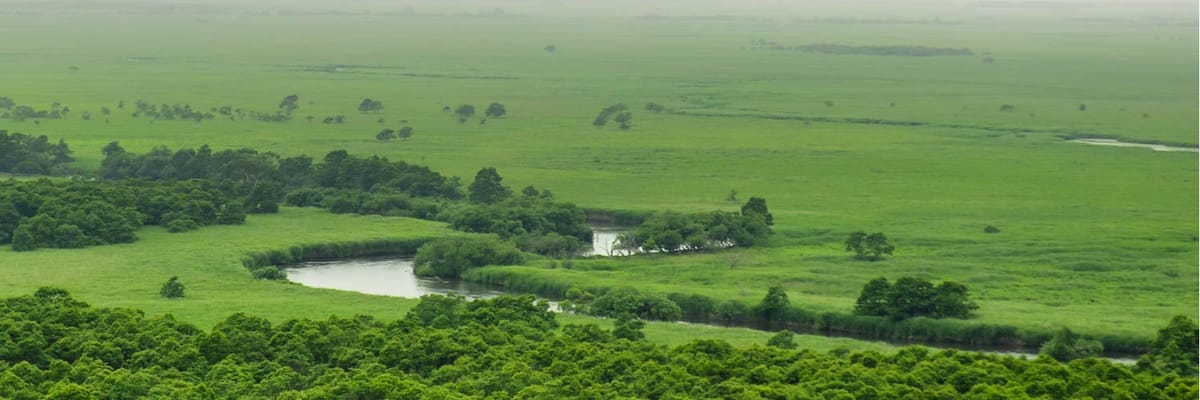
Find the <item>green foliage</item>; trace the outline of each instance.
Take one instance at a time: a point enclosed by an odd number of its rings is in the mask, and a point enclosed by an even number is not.
[[[894,284],[890,284],[886,278],[878,278],[870,281],[864,286],[855,306],[855,313],[861,315],[886,316],[899,320],[920,316],[935,318],[967,318],[979,307],[969,299],[969,295],[965,286],[952,281],[945,281],[935,287],[930,281],[912,277],[904,277],[897,280]]]
[[[984,233],[992,234],[999,233],[1000,233],[1000,229],[999,228],[992,225],[988,225],[983,229]]]
[[[475,114],[475,106],[467,104],[463,104],[458,107],[454,110],[454,113],[457,117],[460,123],[464,123]]]
[[[468,188],[468,197],[472,202],[484,204],[492,204],[497,203],[509,198],[512,194],[512,190],[501,183],[503,179],[498,173],[495,168],[484,168],[479,170],[470,186]]]
[[[771,231],[766,223],[764,215],[756,212],[741,214],[718,211],[705,214],[684,214],[672,211],[663,211],[653,214],[635,229],[631,238],[634,244],[643,248],[668,253],[687,251],[700,251],[712,248],[729,247],[733,246],[748,247],[764,243]]]
[[[22,174],[36,174],[40,175],[55,174],[60,175],[67,172],[61,165],[75,161],[71,156],[72,151],[61,138],[57,144],[52,144],[45,135],[36,136],[17,133],[9,134],[8,130],[0,130],[0,172],[8,172]]]
[[[492,102],[485,111],[485,116],[488,118],[498,118],[503,116],[507,114],[507,110],[503,104],[495,102]]]
[[[751,197],[741,208],[741,212],[743,216],[754,214],[761,216],[767,225],[774,225],[773,216],[769,211],[765,199],[758,197]],[[731,190],[730,195],[727,197],[731,200],[736,200],[736,192]]]
[[[888,243],[886,235],[880,232],[869,234],[869,235],[862,231],[858,231],[851,233],[845,242],[845,250],[854,252],[857,258],[872,261],[882,260],[885,255],[891,255],[894,250],[894,246]]]
[[[522,263],[524,259],[519,250],[509,242],[505,242],[490,236],[475,236],[471,237],[451,237],[434,240],[420,247],[417,251],[414,260],[414,273],[424,276],[436,276],[442,278],[458,278],[467,270],[488,265],[514,265]]]
[[[1124,366],[1094,359],[1061,365],[1045,359],[1030,360],[949,350],[936,352],[914,346],[889,355],[872,352],[790,350],[795,336],[786,331],[773,336],[768,346],[735,347],[721,340],[698,340],[673,348],[643,341],[644,320],[616,319],[610,331],[594,325],[566,325],[559,332],[555,314],[529,296],[467,301],[460,297],[425,296],[402,320],[391,322],[369,317],[288,320],[277,323],[242,313],[230,315],[207,332],[168,317],[152,316],[130,309],[88,307],[60,289],[42,289],[34,295],[0,300],[0,397],[22,398],[93,398],[102,394],[118,398],[166,397],[171,398],[446,398],[614,398],[744,398],[748,393],[786,398],[968,398],[989,394],[990,398],[1111,398],[1119,395],[1141,399],[1192,398],[1197,394],[1197,378],[1134,372]]]
[[[653,294],[639,292],[635,289],[626,287],[620,287],[609,290],[595,299],[584,311],[592,315],[616,318],[637,318],[649,320],[675,321],[681,317],[681,309],[676,303],[664,297]]]
[[[1066,362],[1077,359],[1091,357],[1096,357],[1102,355],[1104,348],[1102,343],[1096,340],[1078,335],[1067,328],[1062,328],[1048,341],[1041,346],[1039,353],[1050,357],[1061,362]]]
[[[779,325],[786,320],[786,313],[789,306],[789,299],[787,294],[783,287],[777,285],[769,288],[767,293],[756,308],[757,312],[766,323],[768,327]]]
[[[171,276],[167,282],[163,284],[160,290],[160,295],[165,298],[171,299],[184,297],[184,285],[180,282],[176,276]]]
[[[0,235],[0,243],[12,242],[15,250],[22,251],[45,247],[72,248],[117,243],[128,243],[136,240],[135,230],[144,223],[164,226],[174,232],[190,230],[206,225],[232,221],[218,218],[218,210],[230,201],[212,186],[196,182],[158,183],[134,182],[115,183],[90,181],[61,181],[39,180],[0,182],[0,201],[9,204],[0,207],[0,228],[6,231]]]
[[[767,347],[774,347],[784,349],[793,349],[797,347],[794,341],[795,334],[793,332],[786,330],[782,330],[770,338],[767,343]]]
[[[1151,345],[1151,350],[1137,361],[1138,369],[1164,373],[1173,372],[1185,377],[1196,376],[1200,359],[1200,330],[1194,320],[1183,315],[1179,315],[1172,318],[1166,327],[1162,328]]]

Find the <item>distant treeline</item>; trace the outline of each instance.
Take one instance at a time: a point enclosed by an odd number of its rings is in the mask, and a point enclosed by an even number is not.
[[[971,50],[964,48],[943,48],[919,46],[855,46],[836,44],[782,45],[761,39],[750,42],[754,49],[803,52],[812,53],[848,55],[906,56],[917,57],[948,56],[969,56],[974,54]]]
[[[1160,330],[1162,353],[1133,368],[1094,358],[1062,363],[1047,357],[1032,360],[950,350],[934,352],[920,347],[905,348],[895,353],[794,350],[793,334],[784,332],[761,345],[739,348],[721,340],[697,340],[673,348],[645,341],[642,321],[616,318],[610,330],[591,324],[562,326],[547,304],[528,296],[467,301],[461,297],[424,296],[402,319],[387,322],[368,316],[275,322],[243,313],[233,314],[206,331],[167,316],[148,316],[140,310],[90,307],[61,289],[41,288],[31,295],[0,299],[0,397],[18,399],[157,398],[328,399],[830,399],[1195,399],[1198,391],[1194,364],[1180,348],[1194,346],[1195,323]],[[1158,369],[1156,360],[1182,363],[1180,368]]]

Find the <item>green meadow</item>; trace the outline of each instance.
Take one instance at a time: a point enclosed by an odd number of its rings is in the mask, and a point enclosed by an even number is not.
[[[1197,262],[1197,153],[1070,144],[1063,137],[1096,137],[1197,147],[1197,42],[1195,23],[1143,19],[1036,22],[1013,17],[989,21],[943,13],[944,23],[820,23],[773,20],[649,20],[626,17],[472,17],[440,15],[363,15],[42,13],[0,15],[0,36],[13,38],[0,53],[0,95],[41,110],[58,101],[73,111],[63,120],[0,120],[0,129],[64,139],[75,152],[75,168],[97,170],[103,145],[116,140],[132,153],[166,147],[250,148],[318,158],[334,149],[404,160],[468,180],[482,167],[496,167],[512,188],[535,185],[583,207],[614,210],[734,210],[751,195],[766,198],[777,225],[767,247],[686,255],[577,260],[575,270],[549,269],[543,261],[515,267],[486,267],[516,279],[545,280],[583,287],[635,286],[649,291],[694,293],[755,304],[772,284],[783,284],[794,305],[814,310],[850,312],[863,284],[872,278],[911,276],[965,283],[980,307],[976,321],[1043,329],[1065,326],[1088,335],[1119,334],[1149,338],[1173,315],[1199,311]],[[277,215],[251,216],[245,226],[216,226],[178,235],[146,227],[135,244],[17,253],[0,246],[0,290],[9,295],[28,293],[40,286],[60,286],[94,305],[136,307],[151,313],[170,313],[206,328],[237,310],[274,319],[361,314],[398,319],[415,302],[253,280],[239,261],[247,254],[301,244],[442,236],[451,231],[439,223],[393,218],[334,215],[318,210],[286,209]],[[222,117],[197,123],[132,117],[134,101],[270,112],[290,93],[301,97],[295,120],[279,123]],[[969,48],[975,55],[932,57],[819,54],[754,48],[755,39],[790,45],[822,43]],[[676,344],[696,337],[718,337],[742,344],[766,341],[767,332],[651,323],[650,338]],[[880,262],[855,261],[841,247],[846,235],[857,230],[886,233],[896,247],[895,256]],[[508,116],[459,124],[443,107],[473,103],[481,112],[491,101],[505,104]],[[597,112],[613,103],[626,103],[635,113],[632,130],[591,126]],[[157,287],[176,274],[188,287],[187,298],[173,302],[157,297]],[[373,138],[381,129],[412,126],[416,134],[408,141],[379,142]],[[815,348],[883,345],[805,338]],[[364,97],[383,101],[383,112],[364,114],[355,110]],[[641,110],[648,101],[667,106],[667,113]],[[323,117],[345,115],[346,124],[323,124]],[[567,322],[594,320],[564,315]]]

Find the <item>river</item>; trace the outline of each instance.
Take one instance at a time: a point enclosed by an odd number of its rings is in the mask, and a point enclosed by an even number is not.
[[[456,294],[471,299],[492,298],[507,294],[502,291],[480,284],[457,280],[443,280],[435,278],[419,277],[413,274],[412,258],[369,258],[307,262],[287,268],[288,280],[309,287],[343,290],[378,295],[413,298],[431,294],[440,295]],[[1036,357],[1036,354],[1014,351],[998,351],[961,349],[984,353],[1027,358]],[[1132,366],[1137,360],[1125,358],[1106,358],[1110,361]],[[557,303],[551,301],[551,311],[558,311]]]

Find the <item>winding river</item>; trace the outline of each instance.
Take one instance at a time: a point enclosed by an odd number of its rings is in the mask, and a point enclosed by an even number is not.
[[[286,268],[289,280],[304,286],[351,291],[369,294],[413,298],[431,294],[438,295],[456,294],[471,299],[483,299],[496,297],[507,294],[502,291],[480,284],[457,280],[451,281],[416,276],[413,272],[412,258],[367,258],[326,261],[307,262]],[[1030,358],[1037,354],[1014,351],[1000,351],[969,349],[960,349],[1001,355]],[[1129,365],[1134,364],[1137,360],[1125,358],[1108,358],[1109,361]],[[551,302],[551,311],[558,311],[557,303]]]

